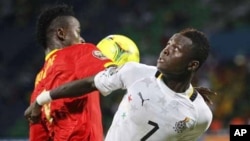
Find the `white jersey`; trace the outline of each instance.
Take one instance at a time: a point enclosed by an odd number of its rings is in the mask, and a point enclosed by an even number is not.
[[[127,63],[121,68],[117,69],[111,68],[101,72],[95,77],[95,84],[99,91],[104,95],[108,95],[114,90],[122,88],[123,89],[127,89],[127,93],[124,96],[113,119],[112,125],[109,129],[105,139],[105,141],[195,141],[207,130],[212,120],[212,112],[200,94],[193,95],[192,100],[189,97],[191,91],[191,95],[193,88],[190,84],[190,88],[184,93],[177,93],[168,88],[160,78],[154,77],[157,71],[156,67],[132,62],[131,63]]]

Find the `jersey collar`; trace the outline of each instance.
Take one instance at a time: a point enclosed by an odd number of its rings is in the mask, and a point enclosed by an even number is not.
[[[45,61],[47,61],[49,57],[57,51],[60,49],[55,49],[53,50],[46,55],[45,57]]]
[[[185,95],[192,101],[194,101],[195,100],[197,96],[197,92],[196,91],[192,86],[191,83],[189,87],[184,93],[176,93],[181,95]],[[157,71],[155,75],[155,77],[159,80],[163,82],[161,83],[164,83],[162,79],[163,74],[161,72]],[[171,91],[175,93],[177,92],[175,92],[169,88],[169,87],[165,85],[166,88]]]

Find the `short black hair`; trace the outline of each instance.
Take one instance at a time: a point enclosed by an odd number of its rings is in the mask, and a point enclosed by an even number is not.
[[[74,16],[73,6],[72,8],[71,6],[64,4],[59,4],[61,5],[56,5],[49,7],[42,12],[39,16],[37,21],[36,30],[36,34],[38,43],[42,45],[45,49],[46,48],[46,44],[47,42],[46,38],[47,30],[53,20],[58,17],[63,16]]]
[[[204,63],[208,56],[210,51],[210,47],[209,42],[207,38],[203,32],[196,30],[198,29],[191,28],[187,28],[181,31],[180,30],[180,34],[186,37],[187,37],[192,40],[193,46],[193,59],[197,59],[200,63],[200,66],[198,67],[201,67],[203,63]]]

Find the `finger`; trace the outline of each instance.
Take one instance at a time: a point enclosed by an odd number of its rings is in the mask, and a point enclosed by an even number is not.
[[[24,116],[26,119],[29,119],[30,115],[30,112],[25,111]]]
[[[39,122],[40,118],[37,116],[31,116],[30,115],[29,120],[31,123],[35,123]]]
[[[30,122],[28,123],[35,123],[35,121],[30,117],[29,117],[26,119]]]

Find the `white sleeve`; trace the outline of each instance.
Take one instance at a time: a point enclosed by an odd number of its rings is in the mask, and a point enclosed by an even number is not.
[[[109,94],[113,91],[119,89],[126,89],[139,79],[140,79],[148,75],[150,76],[155,74],[157,68],[134,62],[129,62],[124,65],[118,68],[116,67],[111,67],[101,72],[100,72],[95,76],[94,81],[96,88],[105,96]]]
[[[118,69],[120,68],[114,67],[110,67],[106,69],[105,70],[100,72],[95,76],[94,81],[96,88],[100,91],[102,95],[106,96],[110,94],[113,91],[118,89],[122,89],[123,88],[123,84],[120,78],[120,73],[118,73]]]

